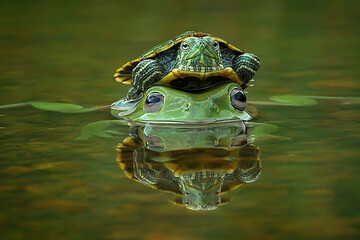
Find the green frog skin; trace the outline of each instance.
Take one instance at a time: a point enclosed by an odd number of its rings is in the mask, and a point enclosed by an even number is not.
[[[126,120],[134,122],[151,122],[171,124],[203,124],[240,120],[250,120],[251,116],[245,111],[246,103],[246,97],[238,84],[234,83],[226,83],[213,88],[205,92],[197,93],[190,93],[163,86],[154,86],[149,89],[139,98],[125,105],[120,101],[113,103],[111,107],[113,115]]]

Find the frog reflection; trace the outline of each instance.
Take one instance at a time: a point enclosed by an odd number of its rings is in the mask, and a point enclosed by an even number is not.
[[[118,145],[118,156],[117,161],[128,177],[134,180],[156,189],[176,193],[177,197],[175,202],[193,210],[209,210],[216,209],[218,205],[228,201],[224,197],[226,193],[246,183],[256,182],[261,173],[259,154],[259,148],[249,143],[245,126],[242,122],[224,125],[184,127],[184,126],[173,127],[148,124],[142,127],[133,127],[131,135]]]

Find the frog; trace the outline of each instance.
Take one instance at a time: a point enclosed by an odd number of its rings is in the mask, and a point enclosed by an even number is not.
[[[128,104],[121,101],[116,102],[111,105],[111,113],[118,118],[124,119],[133,122],[153,122],[167,124],[207,124],[231,121],[249,121],[252,117],[246,111],[246,96],[239,84],[230,82],[222,84],[208,90],[194,93],[186,92],[165,86],[154,86],[148,89],[140,99],[136,99],[136,104],[132,103]]]

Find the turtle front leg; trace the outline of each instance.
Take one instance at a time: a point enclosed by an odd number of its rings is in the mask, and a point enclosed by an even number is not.
[[[260,59],[255,55],[251,53],[244,53],[244,54],[237,56],[233,61],[233,69],[242,82],[242,87],[243,89],[247,87],[247,84],[253,77],[258,70],[260,66]]]
[[[133,69],[132,73],[133,85],[129,90],[127,95],[127,99],[131,99],[135,98],[141,93],[145,91],[149,88],[156,82],[160,80],[165,74],[165,70],[163,66],[155,60],[151,59],[147,59],[140,61],[140,63]]]

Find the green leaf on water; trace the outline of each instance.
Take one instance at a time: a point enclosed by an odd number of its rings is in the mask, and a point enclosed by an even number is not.
[[[344,104],[360,104],[360,97],[351,97],[327,96],[306,96],[306,97],[314,99],[325,100],[333,100],[342,102]]]
[[[316,105],[317,103],[317,101],[313,99],[304,96],[288,95],[277,95],[279,96],[274,96],[270,97],[270,100],[292,106],[309,106]]]
[[[65,113],[81,113],[93,111],[100,109],[103,109],[109,107],[107,106],[102,106],[86,107],[88,108],[79,105],[64,103],[44,102],[25,102],[21,103],[11,104],[6,105],[2,105],[0,106],[0,110],[9,109],[19,108],[22,107],[31,106],[38,109],[48,111],[58,112]]]
[[[100,107],[95,107],[85,108],[79,105],[64,103],[41,102],[40,102],[31,102],[27,103],[36,108],[41,110],[58,112],[65,113],[79,113],[93,111],[99,108]]]
[[[22,107],[29,106],[29,103],[25,103],[27,102],[23,103],[18,103],[12,104],[2,105],[0,106],[0,110],[6,109],[10,109]]]

